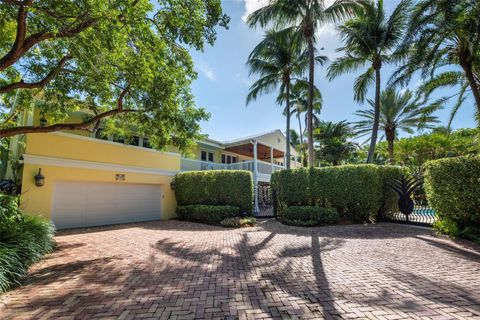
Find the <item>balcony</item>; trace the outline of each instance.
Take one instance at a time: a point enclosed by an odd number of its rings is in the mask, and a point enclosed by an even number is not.
[[[255,176],[254,168],[254,164],[255,160],[252,160],[229,164],[225,164],[203,161],[191,159],[182,158],[180,168],[181,166],[181,171],[187,171],[210,170],[246,170],[251,171]],[[259,182],[265,182],[270,183],[270,178],[272,173],[284,169],[284,166],[274,164],[266,162],[260,160],[256,160],[257,164],[257,178]]]

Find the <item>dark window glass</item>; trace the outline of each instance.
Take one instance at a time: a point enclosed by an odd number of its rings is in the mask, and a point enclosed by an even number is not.
[[[133,136],[131,139],[129,144],[135,146],[139,146],[139,137],[137,136]]]
[[[125,139],[124,137],[116,136],[116,134],[113,138],[113,141],[116,142],[121,143],[125,143]]]
[[[214,154],[211,152],[209,152],[208,155],[208,161],[213,162],[214,162]]]
[[[145,148],[149,148],[150,150],[151,146],[149,142],[149,139],[144,137],[143,140],[143,147]]]
[[[226,163],[226,156],[227,155],[223,154],[221,156],[221,161],[223,164]]]
[[[232,162],[232,158],[229,154],[227,157],[227,164],[233,163]]]
[[[233,158],[232,156],[232,163],[237,163],[238,161],[238,157],[234,156]]]
[[[207,161],[207,152],[205,151],[201,151],[201,161]]]

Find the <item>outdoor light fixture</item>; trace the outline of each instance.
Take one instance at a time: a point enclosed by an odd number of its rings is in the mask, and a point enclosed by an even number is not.
[[[47,124],[47,119],[46,121],[44,113],[42,110],[41,114],[40,123],[40,127],[45,127]]]
[[[34,176],[35,181],[35,185],[38,187],[40,187],[44,185],[45,178],[41,173],[41,168],[39,168],[38,174]]]

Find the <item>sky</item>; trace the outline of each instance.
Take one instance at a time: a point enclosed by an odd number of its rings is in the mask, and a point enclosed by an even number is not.
[[[263,38],[264,30],[249,28],[245,22],[245,17],[269,0],[222,0],[223,11],[231,17],[229,29],[218,28],[217,40],[213,46],[206,46],[203,52],[191,51],[198,77],[191,86],[197,106],[205,108],[211,115],[209,120],[201,123],[203,133],[216,140],[224,141],[279,129],[285,131],[286,124],[279,105],[275,103],[276,94],[262,96],[247,106],[245,102],[249,87],[256,80],[255,76],[250,76],[246,63],[249,53]],[[359,120],[353,113],[357,110],[367,107],[353,100],[353,81],[364,69],[354,74],[347,74],[329,82],[325,77],[327,65],[316,68],[315,83],[322,92],[324,103],[320,116],[322,120],[338,122],[344,120],[351,122]],[[317,48],[324,48],[323,53],[332,61],[343,54],[335,51],[341,44],[334,26],[325,26],[317,34]],[[454,128],[475,127],[473,99],[466,101],[453,123]],[[436,113],[443,124],[447,123],[450,111],[455,102],[453,99],[444,109]],[[395,69],[395,66],[383,66],[382,71],[382,88],[385,88],[386,82]],[[388,13],[398,4],[399,0],[384,0]],[[408,87],[413,90],[421,82],[414,78]],[[295,117],[292,121],[292,127],[298,131],[298,123]],[[374,92],[373,86],[366,97],[373,98]],[[452,92],[445,90],[436,97]]]

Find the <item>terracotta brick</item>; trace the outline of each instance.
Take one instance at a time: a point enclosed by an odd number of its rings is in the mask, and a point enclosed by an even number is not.
[[[155,222],[65,231],[57,234],[58,249],[32,268],[22,286],[0,297],[0,319],[136,319],[347,319],[480,319],[480,247],[465,242],[460,243],[435,235],[428,229],[393,224],[359,225],[306,228],[284,226],[273,220],[263,220],[258,227],[232,230],[192,223],[176,221]]]

